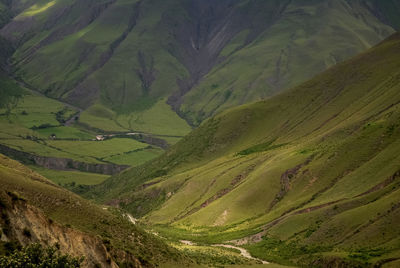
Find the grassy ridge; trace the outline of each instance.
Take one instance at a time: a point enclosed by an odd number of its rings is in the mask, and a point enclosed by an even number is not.
[[[108,247],[115,261],[121,263],[125,261],[129,262],[128,256],[125,260],[118,250],[125,251],[135,257],[131,261],[137,260],[145,266],[153,266],[163,262],[174,264],[180,263],[182,265],[190,263],[187,259],[175,250],[167,246],[163,241],[149,234],[132,224],[118,213],[106,210],[87,201],[62,188],[57,186],[35,172],[32,171],[26,167],[1,155],[0,158],[0,179],[2,187],[0,194],[1,200],[8,192],[13,193],[23,199],[30,204],[42,210],[47,217],[60,224],[65,225],[92,235],[99,236],[105,241],[108,241]],[[134,234],[136,243],[130,240],[131,234]]]
[[[359,265],[365,265],[398,257],[398,246],[399,234],[394,226],[399,222],[398,213],[399,162],[400,118],[400,58],[397,52],[400,47],[400,34],[395,34],[377,46],[354,58],[338,65],[293,89],[268,100],[237,107],[208,120],[160,157],[142,166],[128,170],[93,188],[86,196],[103,201],[113,200],[136,215],[144,215],[143,220],[173,229],[155,228],[166,234],[201,242],[216,243],[242,237],[264,241],[248,247],[252,253],[261,258],[287,263],[297,263],[307,265],[325,265],[330,262]],[[286,254],[269,250],[276,248],[287,248]]]
[[[218,265],[242,264],[246,266],[255,262],[242,257],[238,252],[226,249],[203,246],[186,246],[178,242],[171,243],[144,230],[139,226],[131,223],[122,215],[123,211],[96,205],[54,184],[42,176],[17,162],[0,155],[0,182],[2,186],[0,193],[0,205],[2,209],[2,225],[6,215],[3,209],[8,209],[17,205],[8,203],[10,196],[15,200],[32,205],[44,212],[52,224],[56,223],[100,238],[113,261],[122,267],[140,265],[144,267],[206,267]],[[3,246],[9,248],[16,243],[5,243],[1,241],[0,246],[0,255],[3,254]],[[7,223],[2,226],[2,231],[9,233]],[[31,234],[29,229],[25,228],[23,231],[26,235]],[[62,177],[66,172],[57,173],[58,178]],[[42,169],[37,170],[42,173],[49,172]],[[41,227],[42,232],[45,228]]]
[[[75,0],[39,2],[27,1],[18,5],[19,14],[1,30],[1,35],[18,47],[12,58],[13,71],[16,75],[49,96],[64,99],[85,109],[81,120],[92,127],[109,131],[137,130],[157,134],[180,136],[187,134],[191,128],[175,112],[193,125],[198,125],[205,119],[230,107],[268,97],[308,79],[321,71],[370,47],[389,35],[398,27],[398,0],[381,2],[372,0],[350,2],[341,0],[331,4],[326,1],[319,2],[261,1],[238,1],[232,4],[225,2],[204,2],[196,4],[189,1],[174,0],[167,3],[130,0],[108,0],[79,2]],[[174,105],[174,112],[165,102]]]
[[[231,41],[237,46],[228,56],[227,60],[216,66],[207,75],[204,80],[185,96],[181,112],[197,124],[206,118],[230,107],[261,99],[275,94],[283,89],[293,87],[335,64],[361,52],[382,40],[369,28],[371,24],[380,25],[379,19],[365,11],[365,6],[359,3],[346,3],[339,1],[327,6],[325,1],[319,2],[291,2],[281,15],[279,20],[266,30],[251,44],[246,44],[246,38]],[[348,13],[349,8],[363,15],[370,24],[366,25],[364,21]],[[384,26],[382,30],[390,35],[392,31]],[[247,34],[243,32],[237,35],[242,36]]]

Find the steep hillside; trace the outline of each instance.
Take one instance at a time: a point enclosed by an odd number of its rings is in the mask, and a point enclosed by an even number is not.
[[[83,199],[52,183],[45,178],[16,162],[0,155],[0,211],[1,215],[0,224],[0,255],[19,244],[24,245],[37,242],[47,245],[53,245],[57,243],[63,252],[77,256],[85,256],[85,266],[96,267],[119,267],[116,265],[126,265],[126,267],[153,267],[161,263],[165,263],[185,265],[191,263],[184,256],[168,246],[158,238],[148,234],[131,223],[127,218],[122,216],[119,212],[97,206]]]
[[[191,124],[197,125],[206,118],[233,106],[265,98],[305,80],[333,65],[372,46],[395,31],[398,26],[399,0],[384,1],[362,0],[353,1],[337,0],[311,1],[248,1],[174,0],[170,1],[118,0],[61,1],[57,0],[29,1],[12,0],[6,8],[14,18],[0,30],[1,36],[14,44],[16,50],[11,59],[12,72],[26,82],[49,96],[62,99],[84,109],[80,121],[93,127],[111,131],[123,131],[136,130],[158,134],[182,136],[190,131],[190,127],[178,114]]]
[[[128,170],[107,180],[87,193],[89,197],[125,208],[137,216],[143,216],[143,220],[157,225],[160,230],[183,239],[213,242],[243,238],[232,242],[239,244],[259,242],[248,246],[252,253],[261,258],[277,261],[321,265],[346,263],[363,266],[367,263],[390,264],[400,258],[399,210],[400,204],[399,183],[400,161],[398,152],[400,147],[400,35],[397,33],[375,47],[356,57],[339,64],[297,87],[267,100],[237,107],[211,118],[160,157],[142,166]]]

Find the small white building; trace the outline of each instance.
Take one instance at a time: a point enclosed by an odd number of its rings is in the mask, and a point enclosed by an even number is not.
[[[105,139],[103,135],[96,135],[96,140],[99,141],[103,141]]]

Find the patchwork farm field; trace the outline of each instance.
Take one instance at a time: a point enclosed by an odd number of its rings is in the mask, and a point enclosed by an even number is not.
[[[39,166],[32,165],[28,167],[35,171],[41,175],[62,186],[66,186],[71,185],[71,186],[78,185],[93,185],[98,184],[102,182],[110,176],[106,175],[92,173],[75,171],[64,171],[47,169]]]
[[[105,130],[111,132],[126,132],[133,129],[137,131],[159,135],[177,136],[181,137],[187,134],[191,131],[191,127],[170,108],[165,99],[162,99],[153,104],[151,108],[147,110],[141,110],[140,106],[137,110],[124,112],[119,114],[104,106],[99,104],[94,105],[82,113],[80,120],[80,122],[91,127]]]
[[[75,127],[57,126],[53,127],[50,127],[34,130],[42,136],[47,137],[51,137],[49,136],[54,135],[59,139],[63,139],[84,140],[90,140],[94,139],[94,135],[88,132],[79,129]]]
[[[134,139],[134,136],[118,137],[108,136],[104,139],[95,140],[97,136],[107,130],[133,132],[128,128],[114,128],[106,121],[101,121],[102,125],[96,124],[96,120],[90,120],[91,125],[79,122],[80,109],[54,99],[46,97],[37,92],[25,88],[12,79],[3,75],[0,84],[11,92],[21,92],[21,96],[10,109],[4,108],[0,110],[0,144],[19,151],[48,158],[62,158],[90,164],[107,164],[137,166],[162,154],[164,150],[154,145],[150,145]],[[76,170],[69,170],[57,171],[33,165],[29,163],[33,169],[57,183],[64,184],[74,183],[84,185],[98,184],[108,177],[107,175],[83,172]],[[165,139],[167,143],[172,144],[179,140],[179,136],[167,137]],[[174,134],[182,134],[186,131],[178,131]],[[120,135],[125,132],[116,132]],[[160,140],[165,137],[156,137]]]
[[[106,157],[110,157],[124,153],[134,151],[140,149],[144,149],[147,145],[143,143],[137,141],[133,139],[123,138],[114,138],[109,140],[99,141],[79,141],[53,140],[47,142],[48,146],[64,152],[68,152],[72,155],[80,156],[83,154],[94,159],[101,161]]]
[[[132,151],[125,152],[123,151],[120,153],[110,156],[103,158],[105,161],[118,164],[125,165],[137,166],[142,164],[160,155],[164,152],[163,150],[157,147],[149,146],[145,146],[147,147],[137,149]]]

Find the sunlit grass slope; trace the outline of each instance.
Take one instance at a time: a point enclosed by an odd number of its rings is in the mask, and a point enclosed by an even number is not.
[[[337,65],[312,79],[284,93],[270,99],[234,108],[209,119],[160,157],[142,166],[131,169],[109,179],[86,195],[104,202],[118,203],[132,213],[151,223],[173,226],[178,234],[190,240],[222,241],[262,232],[259,236],[247,238],[259,241],[264,234],[269,238],[249,247],[254,254],[266,259],[301,263],[301,258],[308,254],[319,255],[338,257],[362,265],[399,257],[399,243],[400,235],[395,227],[399,222],[399,215],[400,126],[400,34],[395,34],[377,46],[356,57]],[[287,248],[286,253],[270,252],[273,247]]]
[[[184,266],[189,263],[188,260],[175,250],[171,248],[158,238],[148,234],[130,222],[117,211],[108,210],[93,204],[54,184],[37,173],[22,165],[1,155],[0,156],[0,181],[1,185],[0,194],[0,198],[2,202],[2,209],[8,205],[4,197],[11,194],[44,212],[46,216],[54,222],[86,233],[91,235],[100,237],[103,241],[107,241],[108,250],[114,261],[120,264],[124,263],[134,265],[138,263],[146,267],[153,267],[162,263],[180,264]],[[134,235],[134,241],[131,240]]]

